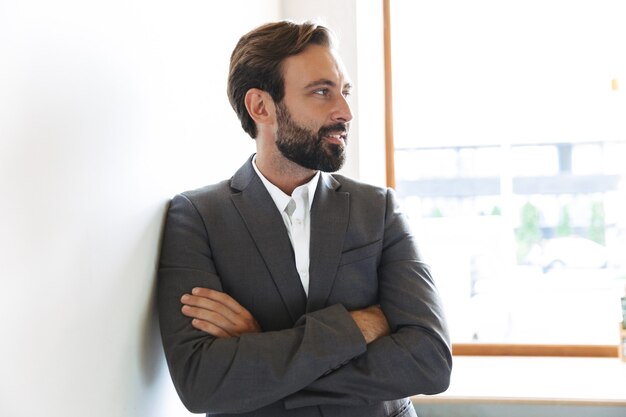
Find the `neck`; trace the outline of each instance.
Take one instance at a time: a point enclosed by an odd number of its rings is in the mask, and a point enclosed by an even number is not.
[[[305,168],[290,161],[281,155],[263,155],[257,152],[256,159],[256,165],[260,172],[273,184],[286,194],[291,195],[294,189],[301,185],[305,184],[311,180],[315,175],[317,171]]]

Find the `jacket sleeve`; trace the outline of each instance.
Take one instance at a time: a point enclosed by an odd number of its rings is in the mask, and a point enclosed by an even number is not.
[[[324,374],[366,351],[366,344],[358,328],[344,307],[337,304],[304,316],[292,328],[280,331],[247,334],[232,338],[216,338],[193,328],[190,320],[181,313],[181,296],[197,285],[222,291],[222,285],[214,264],[208,238],[201,217],[189,199],[180,195],[173,199],[168,212],[163,238],[158,276],[158,290],[157,303],[161,333],[166,357],[171,376],[179,396],[187,408],[193,412],[239,413],[254,410],[282,399],[310,384]]]
[[[421,261],[404,216],[398,212],[393,192],[389,190],[387,194],[387,205],[383,249],[378,271],[380,305],[389,322],[392,334],[368,345],[366,353],[352,360],[344,366],[318,379],[299,392],[285,399],[286,408],[294,408],[312,405],[362,405],[420,394],[433,394],[445,391],[449,384],[452,362],[449,338],[440,299],[428,267]]]

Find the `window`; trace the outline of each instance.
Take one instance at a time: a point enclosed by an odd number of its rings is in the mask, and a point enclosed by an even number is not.
[[[424,257],[433,267],[449,318],[454,344],[472,343],[613,346],[618,344],[618,323],[621,319],[619,298],[626,287],[626,95],[618,83],[626,76],[626,8],[620,0],[603,0],[585,3],[551,0],[529,0],[513,2],[452,0],[432,2],[387,0],[391,32],[391,63],[393,83],[393,179],[404,210],[409,215]]]

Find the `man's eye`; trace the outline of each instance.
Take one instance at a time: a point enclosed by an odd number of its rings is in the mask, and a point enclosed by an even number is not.
[[[343,94],[344,98],[349,98],[351,96],[351,92],[349,91],[345,91],[341,94]]]
[[[314,91],[314,94],[322,96],[325,96],[329,94],[329,90],[327,89],[319,89]]]

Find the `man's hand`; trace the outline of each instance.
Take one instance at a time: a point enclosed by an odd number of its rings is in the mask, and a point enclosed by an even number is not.
[[[261,328],[253,316],[235,300],[226,293],[204,288],[194,288],[191,295],[187,294],[183,295],[180,301],[183,303],[182,312],[185,316],[192,318],[192,326],[207,333],[219,338],[237,337],[245,333],[262,332]]]
[[[379,306],[375,305],[361,310],[352,311],[351,314],[353,319],[356,323],[368,344],[382,337],[390,334],[390,328],[386,318]]]

